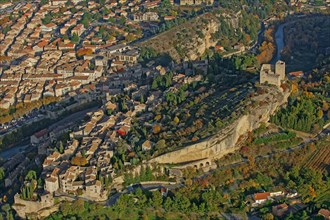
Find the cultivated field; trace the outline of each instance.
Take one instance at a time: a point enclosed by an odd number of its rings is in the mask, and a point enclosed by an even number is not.
[[[321,143],[318,149],[315,152],[308,160],[306,164],[306,166],[317,170],[323,171],[328,170],[326,171],[330,172],[330,141],[326,141]]]

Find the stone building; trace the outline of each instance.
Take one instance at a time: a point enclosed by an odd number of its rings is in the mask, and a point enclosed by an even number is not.
[[[145,13],[138,13],[133,15],[133,20],[138,22],[141,21],[159,21],[159,15],[155,12],[147,12]]]
[[[60,170],[59,168],[55,168],[51,174],[50,176],[45,179],[45,190],[50,193],[52,193],[58,190],[59,188],[59,177],[58,177]]]
[[[285,62],[278,60],[275,65],[267,64],[263,64],[261,68],[260,75],[260,83],[262,84],[266,83],[278,86],[279,88],[281,84],[281,81],[285,79]]]
[[[134,49],[135,50],[131,50],[121,53],[116,53],[116,57],[117,61],[130,63],[134,64],[137,63],[138,59],[140,54],[139,51]]]
[[[200,5],[204,4],[209,5],[213,5],[214,1],[215,0],[180,0],[180,5]]]

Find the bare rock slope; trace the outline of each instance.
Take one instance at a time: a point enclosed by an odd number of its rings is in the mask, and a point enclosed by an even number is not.
[[[178,62],[182,59],[194,60],[204,54],[205,50],[211,47],[216,45],[217,42],[212,39],[212,35],[218,31],[219,24],[219,20],[212,13],[208,13],[199,16],[160,34],[141,43],[140,42],[140,46],[146,47],[150,47],[154,49],[160,53],[166,53],[170,55],[174,61]]]

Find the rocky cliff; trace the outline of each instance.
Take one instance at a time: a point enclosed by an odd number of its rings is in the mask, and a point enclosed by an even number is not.
[[[52,195],[49,195],[51,194],[41,196],[41,197],[40,201],[29,201],[21,199],[19,195],[17,193],[14,198],[15,202],[13,206],[12,206],[15,210],[20,218],[28,218],[26,217],[32,215],[35,217],[32,219],[41,219],[45,217],[54,212],[58,211],[59,206],[54,203],[54,199]]]
[[[246,133],[259,127],[262,122],[267,122],[272,114],[282,105],[286,103],[290,93],[289,91],[280,91],[278,88],[269,86],[262,86],[263,93],[251,98],[246,107],[247,113],[238,118],[235,122],[222,129],[215,135],[201,142],[193,144],[182,149],[162,155],[151,160],[150,162],[165,163],[170,164],[185,163],[208,158],[216,159],[221,157],[238,149],[240,147],[236,144]]]
[[[180,25],[162,33],[141,43],[140,42],[140,46],[146,47],[150,47],[154,49],[160,53],[166,53],[170,55],[174,61],[178,62],[182,59],[194,60],[198,58],[204,54],[205,50],[211,47],[216,45],[216,41],[212,40],[212,34],[216,33],[218,29],[219,25],[219,20],[212,13],[207,13],[190,20]]]

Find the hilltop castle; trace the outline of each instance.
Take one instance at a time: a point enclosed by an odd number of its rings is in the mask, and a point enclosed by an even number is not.
[[[261,68],[260,75],[260,82],[261,84],[266,83],[272,84],[277,86],[280,87],[281,83],[281,81],[285,79],[285,62],[278,60],[275,65],[267,64],[263,64]]]

